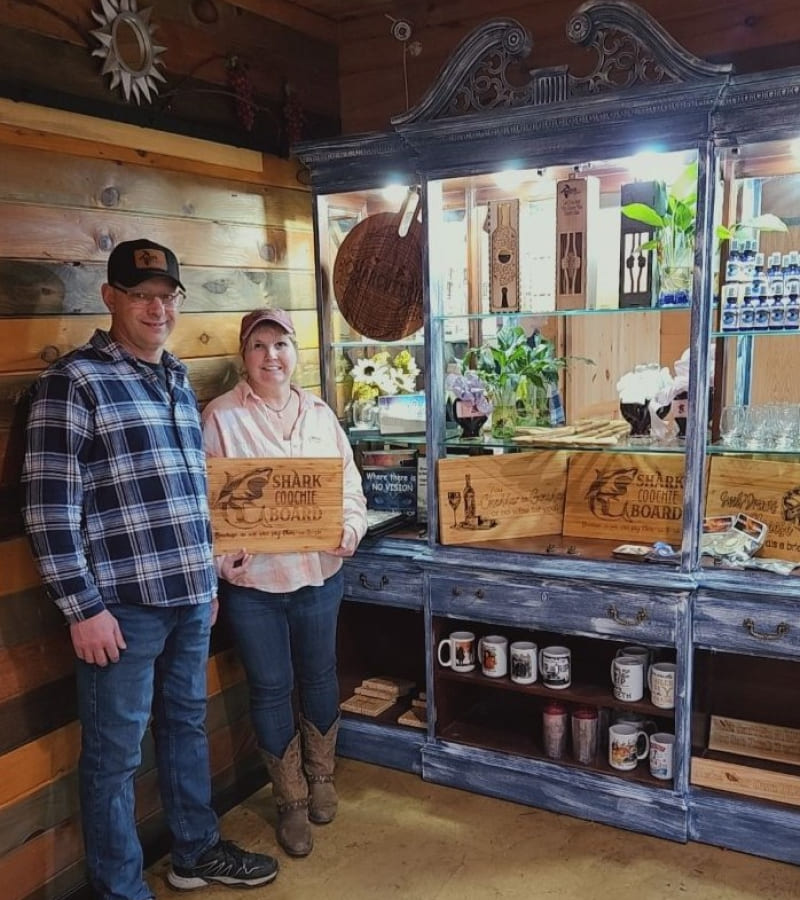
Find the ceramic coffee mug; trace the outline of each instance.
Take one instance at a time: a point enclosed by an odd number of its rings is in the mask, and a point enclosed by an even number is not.
[[[517,641],[510,644],[510,672],[511,680],[520,684],[530,684],[537,681],[537,644],[526,641]]]
[[[613,719],[615,724],[625,724],[632,725],[639,730],[646,731],[650,737],[657,729],[657,725],[655,721],[651,719],[647,719],[642,715],[624,710],[619,710],[614,713]]]
[[[660,662],[652,664],[648,671],[648,684],[653,705],[662,708],[669,709],[675,706],[676,663]]]
[[[647,757],[650,749],[650,740],[646,732],[637,729],[633,726],[625,724],[614,724],[609,729],[609,764],[614,768],[620,770],[631,770],[636,768],[638,761]]]
[[[539,670],[541,674],[543,685],[553,689],[565,689],[571,685],[571,652],[568,647],[558,646],[551,646],[542,649],[539,655]]]
[[[653,777],[663,780],[670,780],[673,776],[673,763],[675,736],[669,733],[657,732],[650,737],[650,748],[649,755],[650,771]]]
[[[627,645],[617,650],[615,657],[628,656],[641,657],[646,672],[651,662],[651,653],[649,649],[640,645]]]
[[[641,657],[629,656],[621,656],[613,659],[611,665],[611,678],[613,686],[613,692],[615,699],[626,702],[634,702],[642,699],[644,695],[644,664]]]
[[[507,675],[508,669],[508,641],[506,637],[499,635],[490,635],[480,638],[478,645],[478,651],[483,674],[489,677],[503,677]]]
[[[450,634],[448,638],[441,641],[438,646],[438,658],[441,665],[450,667],[456,672],[469,672],[475,670],[475,635],[467,631],[458,631]],[[446,647],[448,651],[446,659],[442,656]]]

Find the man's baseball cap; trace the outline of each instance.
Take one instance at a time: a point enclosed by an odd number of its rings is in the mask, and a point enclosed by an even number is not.
[[[278,326],[291,336],[295,336],[295,331],[290,315],[283,310],[272,308],[264,308],[255,310],[243,317],[240,329],[240,347],[243,347],[254,330],[259,326],[265,324],[273,324]]]
[[[165,277],[171,279],[181,290],[186,290],[180,280],[179,264],[175,255],[170,249],[147,239],[120,242],[112,251],[108,260],[108,284],[131,288],[150,278],[157,277]]]

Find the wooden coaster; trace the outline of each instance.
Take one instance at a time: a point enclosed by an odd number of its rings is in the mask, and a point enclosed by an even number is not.
[[[397,723],[423,729],[427,727],[427,719],[423,712],[418,708],[412,707],[397,718]]]
[[[395,697],[407,695],[415,688],[415,682],[408,680],[387,676],[377,676],[362,680],[362,686],[376,690],[385,690],[387,694],[391,691]]]
[[[354,695],[341,703],[340,708],[346,711],[368,716],[374,717],[379,715],[391,707],[395,701],[389,697],[384,699],[359,695]]]
[[[391,699],[393,702],[398,699],[398,695],[395,693],[390,691],[379,689],[375,689],[371,687],[361,686],[357,686],[354,690],[357,695],[381,699]]]

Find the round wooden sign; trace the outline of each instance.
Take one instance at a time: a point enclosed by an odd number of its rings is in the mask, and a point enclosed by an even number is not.
[[[348,323],[362,335],[380,341],[399,340],[419,330],[423,326],[422,277],[422,224],[414,217],[405,236],[400,234],[401,213],[379,213],[367,217],[353,228],[342,243],[335,262],[333,274],[333,289],[342,315]]]

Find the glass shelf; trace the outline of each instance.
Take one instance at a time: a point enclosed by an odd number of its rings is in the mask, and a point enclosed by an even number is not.
[[[685,444],[677,441],[666,444],[652,443],[627,443],[621,442],[612,446],[587,444],[542,442],[503,440],[487,435],[476,438],[461,438],[456,436],[446,438],[445,447],[453,449],[479,449],[521,452],[536,450],[553,450],[581,451],[612,453],[658,453],[685,454]]]
[[[774,330],[762,329],[764,330],[736,331],[711,331],[711,338],[747,338],[767,336],[773,337],[790,336],[800,336],[800,330],[796,329]]]
[[[756,455],[762,458],[767,458],[776,456],[781,458],[789,456],[796,459],[800,453],[800,446],[795,446],[784,448],[777,448],[773,446],[739,446],[723,444],[707,445],[706,451],[708,455],[733,455],[752,456]]]
[[[385,435],[380,433],[378,429],[370,429],[350,427],[346,429],[349,440],[351,444],[370,442],[389,444],[395,444],[405,446],[419,446],[426,444],[426,435],[424,433]]]
[[[667,313],[681,311],[685,312],[691,309],[691,305],[671,306],[659,307],[602,308],[596,309],[546,310],[524,310],[512,312],[458,313],[451,313],[431,316],[434,321],[460,321],[469,320],[482,321],[503,318],[513,319],[531,317],[557,317],[561,318],[606,315],[618,315],[632,313]]]

